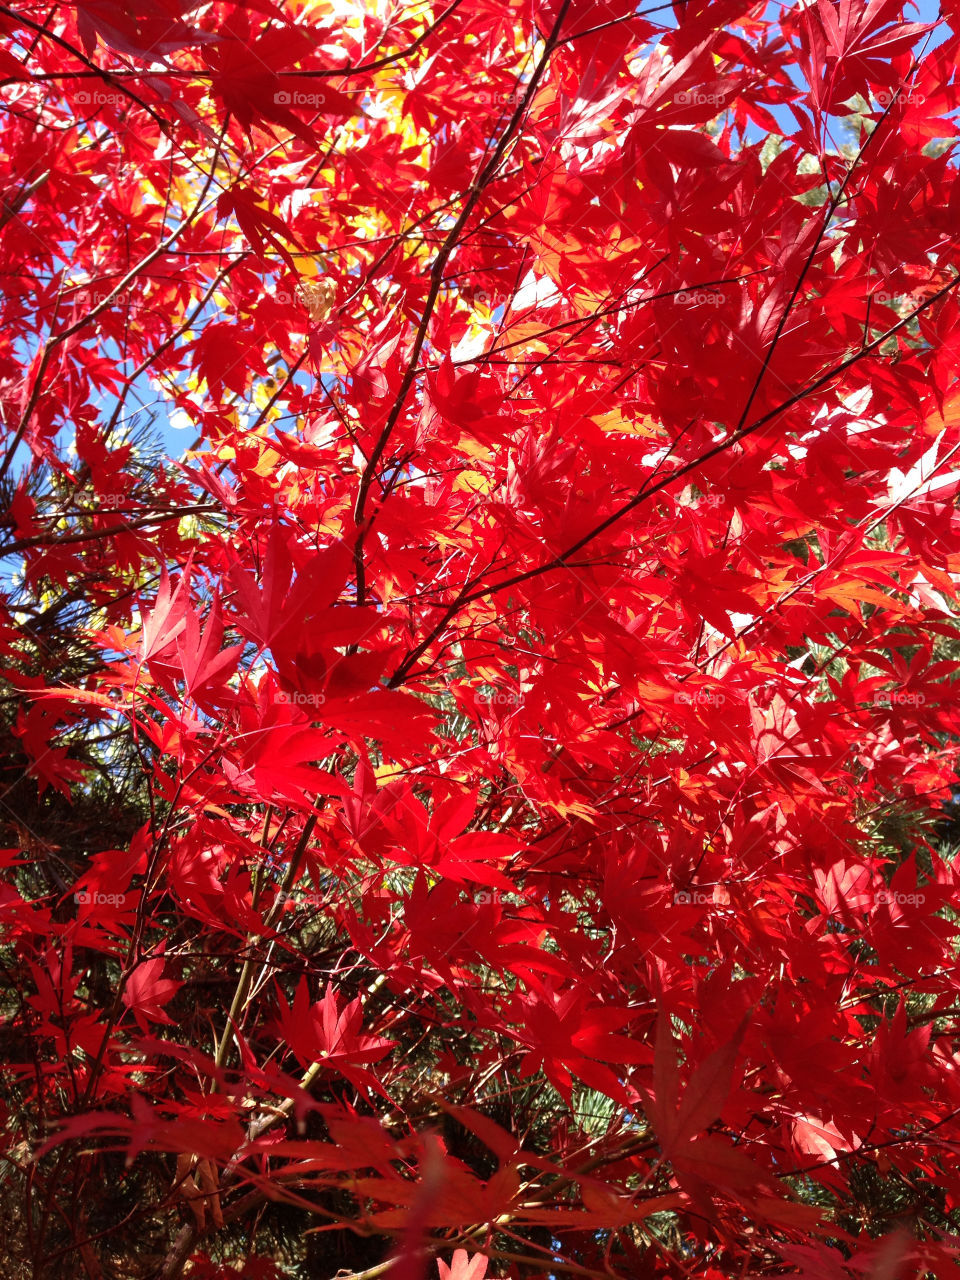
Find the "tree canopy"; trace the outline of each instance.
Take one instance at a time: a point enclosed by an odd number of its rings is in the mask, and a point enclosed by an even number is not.
[[[960,442],[956,5],[928,19],[888,0],[691,0],[636,6],[623,0],[211,0],[78,0],[66,5],[0,4],[0,417],[0,1115],[0,1270],[12,1280],[334,1280],[809,1277],[813,1280],[942,1280],[956,1268],[960,1214],[956,817]]]

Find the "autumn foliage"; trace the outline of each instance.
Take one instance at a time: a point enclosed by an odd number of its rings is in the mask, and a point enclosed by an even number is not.
[[[11,1280],[266,1280],[343,1275],[400,1280],[805,1276],[818,1280],[943,1280],[960,1257],[958,875],[949,816],[958,747],[960,382],[957,6],[929,22],[887,0],[811,0],[794,5],[700,0],[636,7],[626,0],[212,0],[85,0],[51,6],[0,4],[0,410],[0,742],[0,1273]]]

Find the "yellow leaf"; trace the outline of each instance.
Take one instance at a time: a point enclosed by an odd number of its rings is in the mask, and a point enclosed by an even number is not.
[[[468,470],[460,473],[454,484],[454,491],[465,490],[477,493],[486,493],[489,489],[491,481],[481,473],[476,471]]]
[[[614,410],[608,413],[593,416],[593,420],[604,432],[613,432],[632,435],[649,436],[657,434],[657,425],[652,418],[644,417],[637,421],[631,421],[624,418],[619,410]]]
[[[334,307],[337,290],[335,282],[328,278],[322,277],[317,280],[301,279],[298,288],[298,293],[309,314],[311,321],[318,324],[325,322]]]

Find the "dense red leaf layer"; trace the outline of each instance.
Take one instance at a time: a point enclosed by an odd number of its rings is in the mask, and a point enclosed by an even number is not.
[[[70,7],[3,9],[0,389],[5,571],[0,628],[8,786],[0,890],[7,1160],[35,1172],[33,1225],[10,1259],[93,1279],[110,1274],[126,1211],[94,1224],[96,1188],[110,1167],[162,1239],[138,1275],[270,1278],[284,1273],[263,1250],[231,1253],[224,1234],[278,1201],[315,1216],[318,1229],[381,1240],[379,1264],[413,1280],[438,1248],[445,1280],[513,1275],[919,1277],[952,1270],[960,1208],[955,863],[938,817],[956,779],[959,555],[957,13],[926,23],[881,0],[651,5],[461,0],[442,6],[86,0]],[[888,1188],[888,1218],[862,1211],[868,1185]]]

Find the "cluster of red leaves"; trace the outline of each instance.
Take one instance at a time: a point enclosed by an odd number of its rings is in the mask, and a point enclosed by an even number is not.
[[[960,575],[958,346],[957,14],[919,25],[888,0],[818,0],[785,10],[740,0],[663,5],[465,0],[440,5],[79,0],[71,6],[0,8],[3,163],[10,178],[0,210],[0,398],[4,427],[2,675],[18,708],[10,733],[43,795],[78,800],[125,742],[136,758],[144,823],[122,847],[84,847],[80,878],[42,896],[22,892],[25,863],[51,856],[40,831],[5,856],[0,912],[13,1163],[44,1156],[33,1265],[53,1254],[43,1234],[67,1223],[67,1257],[96,1280],[110,1244],[85,1226],[91,1186],[65,1177],[64,1151],[193,1159],[217,1211],[182,1218],[158,1275],[268,1275],[267,1261],[219,1267],[199,1238],[275,1199],[400,1242],[396,1276],[420,1275],[419,1250],[442,1247],[441,1274],[676,1276],[942,1276],[956,1252],[943,1228],[960,1209],[953,1117],[960,1111],[954,866],[916,826],[949,796],[956,754],[957,585]],[[878,1243],[846,1218],[866,1170],[939,1206]],[[87,606],[81,639],[99,654],[79,682],[59,679],[37,647],[45,613],[67,597]],[[143,486],[139,422],[152,410],[185,427],[193,448]],[[449,1113],[493,1159],[486,1177],[449,1151],[426,1118]],[[488,1104],[524,1090],[541,1105],[550,1140],[533,1141]],[[607,1099],[609,1124],[585,1123],[583,1097]],[[883,834],[892,808],[910,829],[899,847]],[[226,1005],[205,994],[214,970],[229,992]]]

